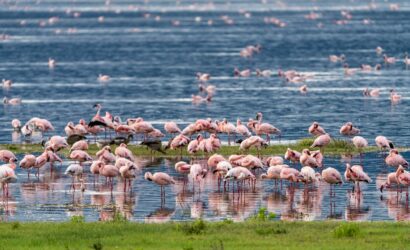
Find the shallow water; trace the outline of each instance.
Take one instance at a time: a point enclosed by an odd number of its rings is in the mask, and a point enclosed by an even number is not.
[[[133,183],[132,192],[123,192],[123,182],[117,181],[112,192],[103,178],[95,181],[95,177],[89,174],[89,166],[85,167],[87,173],[85,178],[86,188],[84,194],[79,191],[80,185],[76,184],[77,192],[70,191],[71,179],[63,174],[66,167],[70,162],[66,160],[62,166],[56,165],[52,174],[49,167],[42,168],[38,179],[32,175],[29,180],[26,171],[18,169],[18,182],[10,185],[11,196],[8,200],[8,204],[3,204],[1,214],[2,220],[37,221],[64,221],[75,215],[84,216],[87,221],[110,220],[117,211],[131,221],[162,222],[173,220],[192,220],[200,217],[209,220],[220,220],[228,218],[237,221],[242,221],[256,213],[262,207],[277,215],[278,220],[323,220],[327,219],[348,220],[410,220],[410,209],[404,192],[398,199],[395,188],[381,194],[378,189],[388,173],[394,170],[384,164],[383,154],[369,153],[362,157],[356,156],[352,159],[335,157],[325,159],[325,164],[336,168],[343,174],[345,167],[345,161],[363,165],[374,182],[361,185],[362,191],[360,195],[351,191],[352,185],[347,183],[335,188],[335,195],[329,198],[329,186],[324,183],[313,186],[306,190],[302,184],[293,189],[286,184],[274,186],[274,182],[258,179],[255,190],[246,186],[242,194],[232,193],[232,182],[229,191],[224,192],[222,187],[218,192],[217,178],[212,174],[208,174],[201,186],[200,193],[197,185],[193,193],[192,181],[175,172],[174,165],[179,159],[138,158],[137,163],[144,168]],[[159,186],[143,179],[143,174],[147,171],[155,172],[160,171],[168,173],[177,180],[176,185],[165,187],[165,204],[161,203]],[[206,167],[206,160],[195,160]],[[404,153],[404,157],[410,157],[410,153]]]
[[[383,134],[398,144],[405,145],[410,134],[409,85],[410,74],[401,61],[376,73],[359,73],[350,77],[344,76],[341,65],[328,63],[329,54],[345,54],[350,66],[357,67],[364,63],[373,65],[384,62],[374,51],[377,46],[383,47],[388,55],[403,58],[404,52],[409,51],[410,5],[407,1],[396,1],[402,9],[392,13],[384,1],[374,1],[379,9],[369,11],[367,2],[338,1],[330,4],[326,1],[286,1],[287,5],[269,2],[266,6],[257,2],[235,1],[228,5],[221,1],[215,1],[213,6],[202,0],[196,5],[183,2],[177,7],[173,1],[153,1],[143,4],[127,1],[115,2],[108,6],[101,1],[72,1],[40,1],[0,2],[0,33],[10,34],[10,40],[0,41],[0,78],[11,79],[15,82],[10,90],[3,89],[3,96],[23,98],[23,104],[19,106],[4,106],[0,111],[0,143],[19,142],[20,138],[12,138],[10,120],[17,118],[24,122],[35,116],[49,119],[56,128],[55,134],[62,134],[65,125],[69,120],[76,121],[81,118],[90,119],[96,111],[91,107],[98,102],[108,111],[123,118],[140,116],[161,130],[166,120],[174,120],[182,126],[199,118],[227,119],[231,121],[253,117],[257,111],[262,111],[265,119],[282,130],[283,140],[294,140],[307,136],[307,128],[312,121],[318,121],[336,138],[341,124],[349,120],[357,125],[372,145],[375,135]],[[330,200],[327,186],[323,185],[306,195],[302,188],[274,190],[271,182],[258,182],[256,192],[248,191],[239,200],[230,193],[217,192],[215,181],[210,174],[200,194],[181,194],[182,184],[167,188],[166,205],[161,209],[158,187],[142,179],[142,173],[135,182],[132,195],[123,195],[121,183],[116,186],[112,197],[108,187],[100,184],[93,188],[92,177],[87,177],[87,191],[83,194],[69,192],[70,179],[62,175],[68,161],[50,176],[48,168],[44,169],[40,179],[28,181],[25,173],[18,170],[19,182],[11,185],[12,197],[2,214],[4,219],[33,221],[54,220],[67,220],[70,215],[84,215],[87,220],[107,219],[113,215],[113,204],[131,220],[146,221],[185,220],[201,216],[209,220],[228,218],[243,220],[263,206],[278,214],[280,219],[296,219],[317,220],[329,218],[352,220],[405,220],[409,212],[406,202],[397,202],[392,193],[385,194],[382,201],[374,182],[364,187],[363,198],[351,197],[348,184],[336,188],[336,196]],[[309,90],[306,95],[299,94],[299,84],[287,83],[275,76],[269,78],[251,77],[242,79],[233,77],[233,67],[256,69],[293,69],[315,75],[307,82]],[[210,104],[192,105],[190,96],[198,91],[195,75],[198,71],[212,74],[210,83],[216,85],[218,91]],[[383,178],[389,170],[378,154],[368,154],[361,160],[373,179]],[[148,158],[149,171],[164,171],[176,176],[172,160],[156,160],[152,164]],[[262,52],[249,59],[241,58],[238,52],[246,46],[258,43],[262,45]],[[334,21],[341,19],[340,9],[350,9],[353,17],[346,26],[337,26]],[[381,89],[381,97],[373,99],[362,97],[362,90],[367,86]],[[403,97],[400,103],[392,106],[387,92],[394,87]],[[277,17],[288,24],[284,29],[263,22],[264,17]],[[302,17],[315,8],[323,17],[312,22]],[[328,158],[325,164],[344,170],[339,158]],[[54,16],[60,17],[56,23],[40,27],[39,22]],[[111,80],[105,84],[98,83],[97,77],[99,73],[111,75]],[[227,25],[219,18],[226,14],[234,20],[234,25]],[[47,61],[50,56],[58,61],[54,69],[48,69]],[[82,13],[78,19],[64,12],[68,9]],[[240,8],[250,11],[251,19],[239,13]],[[369,25],[361,23],[366,18],[375,22]],[[177,19],[182,23],[176,27],[170,23]],[[104,23],[98,22],[98,16],[105,16]],[[75,28],[77,32],[67,33],[69,28]],[[206,23],[211,19],[215,23],[211,26]],[[200,22],[195,22],[195,17],[202,17]],[[152,14],[148,19],[143,16],[147,13]],[[331,203],[336,207],[331,211]]]

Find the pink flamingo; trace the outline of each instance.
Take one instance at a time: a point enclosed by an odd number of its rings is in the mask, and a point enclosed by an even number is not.
[[[127,179],[128,181],[128,186],[130,191],[132,191],[132,185],[131,187],[132,181],[132,180],[136,178],[136,174],[135,170],[136,170],[132,163],[126,163],[128,164],[121,167],[120,166],[119,172],[124,181],[124,192],[126,192],[127,186]]]
[[[14,162],[18,160],[14,159],[10,159],[10,164],[7,164],[0,166],[0,182],[2,185],[3,194],[3,198],[7,198],[9,195],[9,183],[13,183],[17,181],[17,177],[14,172],[15,166]]]
[[[219,162],[227,160],[223,157],[224,156],[217,154],[213,154],[215,155],[210,156],[207,162],[208,167],[213,168],[215,168]]]
[[[126,144],[125,143],[121,143],[115,150],[115,155],[118,157],[126,158],[132,161],[135,161],[135,158],[132,152],[128,149]]]
[[[171,184],[175,184],[175,182],[173,178],[167,174],[162,172],[158,172],[153,174],[150,172],[146,172],[144,176],[145,179],[149,181],[151,181],[160,186],[161,190],[161,202],[162,204],[165,203],[165,193],[164,186],[170,185]]]
[[[101,168],[105,165],[104,162],[103,162],[99,160],[95,161],[93,161],[90,167],[90,172],[98,177],[96,178],[99,179],[100,171]],[[95,177],[94,179],[94,184],[95,182]]]
[[[230,136],[231,134],[236,135],[237,133],[237,131],[235,125],[234,125],[226,120],[225,118],[222,123],[222,128],[223,128],[222,132],[226,133],[228,136],[228,145],[230,145]]]
[[[310,147],[311,148],[319,147],[321,150],[325,147],[330,144],[331,140],[331,138],[329,134],[327,133],[324,134],[319,136],[315,139],[313,143]]]
[[[406,195],[407,201],[409,196],[408,192],[408,188],[410,185],[410,174],[409,172],[405,170],[403,166],[399,166],[396,172],[396,177],[397,181],[400,186],[405,186],[406,190]]]
[[[3,98],[3,103],[9,105],[20,105],[22,102],[21,98],[10,98],[10,99],[6,97]]]
[[[360,130],[358,128],[354,127],[352,123],[350,122],[346,122],[340,129],[340,134],[346,136],[352,136],[356,135],[360,133]]]
[[[262,123],[263,115],[261,112],[258,112],[256,118],[257,118],[257,122],[255,122],[253,126],[254,126],[256,134],[259,135],[263,135],[264,133],[267,137],[266,138],[269,144],[270,142],[270,134],[276,134],[280,135],[281,133],[281,131],[272,125],[268,123]]]
[[[352,142],[355,147],[359,150],[360,154],[361,154],[363,148],[367,147],[368,145],[368,143],[366,139],[360,136],[356,136],[352,138]]]
[[[235,68],[234,71],[234,76],[243,77],[249,77],[251,75],[251,71],[250,69],[246,69],[241,71],[237,68]]]
[[[172,135],[176,134],[181,133],[181,130],[176,123],[171,121],[172,122],[167,122],[164,124],[164,128],[166,132]]]
[[[360,165],[359,167],[355,166],[351,167],[350,164],[346,164],[346,171],[345,178],[348,177],[348,179],[354,182],[357,187],[358,193],[360,193],[361,192],[360,187],[360,182],[364,182],[368,183],[372,182],[371,178],[364,172],[362,167]]]
[[[318,136],[322,135],[326,133],[324,129],[322,128],[318,122],[313,122],[311,126],[309,127],[308,132],[313,135],[316,136]]]
[[[284,161],[282,157],[280,156],[271,156],[267,158],[266,159],[265,161],[268,166],[281,165],[283,165]]]
[[[70,153],[71,152],[75,150],[78,150],[87,151],[89,147],[87,141],[83,140],[81,140],[76,142],[75,142],[70,149]]]
[[[96,155],[98,158],[100,160],[107,164],[114,162],[115,162],[116,159],[114,155],[111,150],[110,146],[107,145],[97,152]]]
[[[251,147],[255,147],[257,150],[259,156],[259,152],[262,147],[267,147],[268,144],[260,137],[258,136],[252,136],[242,141],[240,145],[240,150],[244,150],[246,151],[250,149]]]
[[[393,89],[391,89],[390,92],[390,98],[391,102],[395,104],[396,103],[398,103],[401,99],[401,95],[400,95]]]
[[[11,123],[13,130],[16,131],[20,132],[21,126],[21,122],[17,119],[13,119]]]
[[[300,161],[301,153],[295,150],[293,150],[289,148],[287,148],[287,150],[284,156],[285,159],[291,161],[292,163],[296,163]]]
[[[383,192],[383,189],[386,188],[392,188],[390,187],[394,184],[398,186],[399,184],[396,177],[396,172],[392,172],[393,173],[389,173],[387,176],[386,182],[383,183],[380,187],[380,192]],[[398,192],[398,189],[397,190]]]
[[[225,160],[218,162],[217,166],[214,168],[213,173],[214,174],[216,174],[218,179],[218,191],[220,188],[220,184],[222,180],[227,173],[227,172],[233,168],[230,162]],[[224,190],[226,190],[226,182],[224,182]]]
[[[187,150],[189,154],[193,154],[197,153],[200,149],[200,146],[199,148],[201,141],[205,140],[204,139],[203,136],[199,134],[196,139],[191,141],[188,145]]]
[[[190,171],[189,175],[193,182],[193,193],[195,190],[195,182],[198,182],[199,190],[200,193],[201,189],[201,180],[203,180],[207,174],[207,170],[202,168],[202,166],[198,164],[194,164],[190,167]]]
[[[266,170],[268,171],[260,176],[263,179],[274,179],[275,181],[275,187],[277,184],[277,180],[281,180],[280,175],[283,168],[290,168],[288,167],[290,166],[281,164],[282,165],[275,165],[271,166]],[[281,182],[281,187],[282,185],[282,180]]]
[[[242,124],[240,119],[239,118],[237,119],[236,132],[241,135],[245,138],[249,137],[250,135],[251,137],[251,134],[249,130],[246,126]]]
[[[30,169],[33,168],[36,162],[36,157],[34,155],[30,154],[26,154],[22,160],[20,162],[20,167],[27,170],[28,172],[28,180],[30,177]]]
[[[75,150],[71,152],[69,157],[74,160],[79,162],[81,166],[81,162],[92,161],[92,157],[87,153],[81,150]]]
[[[378,148],[381,150],[389,149],[389,150],[394,148],[393,142],[389,140],[384,136],[378,136],[375,138],[375,142]]]
[[[316,168],[320,167],[321,163],[320,165],[317,160],[312,156],[311,155],[309,150],[308,149],[304,149],[300,158],[300,164],[303,166],[309,166],[315,168]]]
[[[114,183],[113,178],[119,176],[120,173],[118,168],[113,165],[106,165],[104,164],[100,169],[99,174],[105,177],[109,180],[111,188],[111,193],[113,189],[113,185]]]
[[[253,183],[252,184],[253,188],[255,187],[256,179],[256,177],[251,172],[251,171],[244,167],[239,167],[241,166],[230,169],[224,177],[224,181],[226,181],[232,179],[236,181],[237,181],[237,190],[240,191],[239,185],[241,182],[243,186],[245,180],[248,180]],[[233,187],[233,193],[234,191],[234,185]]]
[[[385,162],[388,166],[397,167],[401,166],[400,165],[404,167],[408,167],[409,165],[407,161],[399,154],[398,150],[394,149],[391,149],[389,155],[386,157]]]
[[[66,148],[68,147],[68,143],[67,143],[66,139],[60,136],[52,136],[49,141],[49,146],[54,150],[52,151],[56,152],[64,148]]]
[[[292,168],[288,167],[283,167],[280,173],[280,178],[281,180],[285,180],[289,181],[291,185],[296,183],[300,181],[299,177],[300,173],[297,169]]]
[[[83,173],[83,168],[81,165],[77,164],[70,164],[67,168],[65,172],[65,175],[69,175],[72,176],[72,184],[71,186],[75,193],[75,179],[77,178],[81,183],[81,191],[84,192],[85,190],[85,189],[82,177]],[[70,189],[71,191],[71,188]]]
[[[322,179],[327,183],[330,185],[330,196],[332,196],[332,186],[338,184],[340,185],[343,184],[342,176],[341,175],[339,171],[334,168],[330,167],[328,167],[322,171]]]
[[[0,150],[0,161],[7,162],[7,164],[10,160],[11,159],[17,159],[15,155],[11,151],[7,150]]]

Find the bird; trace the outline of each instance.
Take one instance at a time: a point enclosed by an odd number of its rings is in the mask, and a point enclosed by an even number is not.
[[[156,141],[143,141],[139,144],[142,145],[144,145],[151,150],[151,155],[153,150],[161,153],[163,154],[167,154],[166,153],[162,148],[162,142],[158,140]]]
[[[320,167],[321,163],[320,165],[317,160],[313,157],[308,149],[304,149],[300,157],[300,164],[303,166],[308,166],[313,168],[317,168]]]
[[[360,193],[361,192],[360,187],[360,182],[364,182],[368,183],[372,182],[371,178],[363,171],[363,167],[359,166],[349,166],[351,165],[347,163],[346,166],[346,171],[345,178],[348,177],[347,179],[348,179],[354,182],[357,187],[356,191]]]
[[[321,179],[321,175],[320,173],[316,173],[314,169],[308,166],[305,166],[301,168],[299,175],[299,181],[300,181],[306,184],[305,185],[319,181]]]
[[[391,149],[388,156],[385,159],[385,163],[389,166],[394,167],[398,168],[396,167],[402,166],[407,168],[409,165],[407,161],[400,155],[397,149]]]
[[[191,164],[189,175],[192,180],[193,192],[194,192],[195,188],[195,184],[197,181],[199,188],[199,193],[201,190],[201,182],[205,177],[207,174],[207,170],[203,168],[202,167],[201,165],[197,164],[193,164],[192,166]]]
[[[320,125],[318,122],[313,122],[311,126],[309,127],[308,132],[313,135],[315,136],[319,136],[325,134],[326,132]]]
[[[86,152],[81,150],[75,150],[70,153],[69,157],[74,160],[79,162],[79,164],[80,166],[82,162],[91,161],[93,160],[91,156]]]
[[[250,149],[251,147],[255,147],[257,150],[259,155],[259,150],[263,147],[267,147],[268,145],[261,137],[257,136],[251,136],[241,142],[240,146],[240,150],[244,150],[246,151]]]
[[[275,165],[271,166],[266,170],[268,171],[260,176],[263,179],[274,179],[275,181],[275,187],[277,183],[277,180],[280,180],[280,174],[283,168],[289,168],[289,166],[287,165],[282,164],[280,165]]]
[[[111,189],[111,193],[113,191],[113,187],[114,183],[113,178],[118,177],[120,173],[118,168],[113,165],[105,164],[99,169],[99,174],[107,178],[109,181]]]
[[[172,135],[181,133],[181,130],[175,122],[169,121],[171,122],[166,122],[164,125],[164,130],[168,133]]]
[[[284,159],[280,156],[271,156],[267,158],[266,157],[265,161],[268,166],[281,165],[285,164],[284,163]]]
[[[162,172],[157,172],[153,174],[150,172],[146,172],[144,175],[144,179],[151,181],[160,186],[161,190],[161,203],[165,202],[165,193],[164,186],[170,185],[175,183],[174,179],[166,173]]]
[[[284,156],[284,159],[291,161],[292,163],[296,163],[300,161],[301,153],[295,150],[293,150],[289,148],[287,148],[287,150]]]
[[[73,134],[69,136],[68,135],[66,142],[70,145],[72,145],[79,141],[88,139],[83,135]]]
[[[256,178],[254,174],[251,171],[244,167],[242,167],[238,166],[240,167],[235,167],[229,170],[226,174],[224,178],[224,181],[233,180],[237,182],[237,190],[240,191],[240,189],[239,184],[241,184],[243,186],[245,180],[249,180],[252,184],[253,188],[254,188],[256,180]],[[233,193],[234,191],[234,186],[233,188]]]
[[[11,123],[13,130],[19,132],[21,131],[21,122],[17,119],[13,119]]]
[[[14,170],[15,166],[13,163],[18,160],[16,159],[10,159],[10,164],[1,165],[0,168],[0,182],[2,186],[3,194],[3,198],[7,199],[9,195],[9,183],[13,183],[17,182],[17,177]],[[14,165],[14,169],[13,167]]]
[[[310,147],[311,148],[313,148],[318,147],[322,149],[323,148],[330,144],[331,140],[330,134],[326,133],[319,136],[315,139],[313,143]]]
[[[180,162],[175,163],[175,169],[178,173],[185,174],[189,174],[190,172],[191,166],[193,166],[183,161],[178,161]]]
[[[217,164],[222,161],[225,161],[226,160],[225,157],[219,154],[213,154],[213,155],[209,157],[207,163],[208,167],[212,168],[216,168]]]
[[[385,182],[381,185],[379,190],[381,191],[379,192],[384,192],[382,191],[386,188],[391,188],[393,184],[398,186],[399,183],[398,182],[396,176],[396,172],[392,172],[387,175],[386,182]]]
[[[98,159],[102,161],[106,164],[112,163],[116,161],[116,157],[112,153],[110,146],[106,146],[104,147],[96,153],[96,155],[98,158]]]
[[[2,161],[6,163],[7,163],[11,160],[9,159],[17,159],[14,153],[9,150],[0,150],[0,161]]]
[[[20,162],[19,166],[22,168],[27,170],[28,174],[28,180],[30,177],[30,169],[33,168],[36,163],[36,157],[34,155],[30,154],[26,154],[22,160]]]
[[[22,102],[21,98],[10,98],[10,99],[6,97],[4,97],[3,100],[3,104],[8,105],[20,105]]]
[[[380,136],[382,135],[375,137],[375,142],[377,146],[380,150],[384,150],[386,149],[391,150],[389,149],[394,149],[394,145],[392,141],[388,140],[385,136]]]
[[[56,65],[56,60],[52,58],[49,58],[48,61],[48,67],[51,69],[55,67]]]
[[[250,136],[251,136],[251,134],[249,130],[246,126],[242,124],[241,120],[239,118],[237,119],[236,132],[241,135],[242,135],[244,139]]]
[[[83,193],[85,189],[83,185],[83,181],[82,177],[83,173],[83,168],[81,165],[77,164],[70,164],[67,168],[65,172],[65,175],[69,175],[72,176],[72,184],[71,186],[75,193],[75,180],[76,178],[81,181],[81,190]],[[71,188],[70,189],[71,191]]]
[[[130,191],[132,190],[131,183],[132,185],[132,180],[136,178],[136,169],[132,163],[127,163],[127,164],[119,168],[119,172],[124,182],[124,192],[126,192],[127,188],[127,180],[128,182],[128,186]]]
[[[356,136],[352,138],[352,142],[354,146],[358,149],[361,154],[362,150],[362,149],[368,146],[368,143],[366,139],[360,136]]]
[[[103,82],[108,82],[110,80],[110,76],[109,75],[99,74],[98,79],[98,81]]]
[[[409,196],[408,192],[408,188],[410,185],[410,173],[404,169],[404,167],[400,165],[396,171],[396,176],[397,182],[401,188],[403,185],[406,189],[406,199],[407,201]]]
[[[122,143],[116,148],[114,152],[117,157],[127,158],[128,159],[132,161],[135,161],[135,158],[133,154],[130,149],[128,149],[126,144],[124,143]]]
[[[360,133],[360,130],[358,128],[354,127],[352,122],[346,122],[340,129],[340,134],[346,136],[352,136],[356,135]]]
[[[343,184],[342,176],[341,175],[339,171],[334,168],[330,167],[328,167],[322,171],[322,180],[323,180],[330,185],[330,196],[332,196],[332,186],[338,184],[340,185]]]
[[[71,152],[75,150],[78,150],[87,151],[89,147],[87,141],[85,140],[81,140],[76,142],[71,146],[70,151]]]
[[[300,174],[299,170],[295,169],[296,168],[285,167],[281,169],[280,175],[280,179],[283,180],[288,180],[291,185],[296,183],[300,181],[300,177],[299,179]]]

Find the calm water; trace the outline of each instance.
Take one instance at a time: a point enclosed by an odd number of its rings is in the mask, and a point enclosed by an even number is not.
[[[18,169],[19,182],[11,185],[11,197],[8,202],[8,206],[3,205],[1,216],[2,220],[55,221],[67,220],[74,215],[81,215],[90,221],[112,219],[116,210],[132,221],[161,222],[172,220],[189,220],[201,217],[207,220],[219,220],[227,218],[237,221],[243,220],[254,214],[262,207],[276,214],[278,219],[287,220],[321,220],[329,218],[343,220],[410,220],[410,209],[404,193],[398,201],[396,191],[392,190],[381,194],[377,189],[385,178],[387,173],[394,170],[385,166],[383,156],[372,152],[362,159],[357,156],[352,159],[351,163],[362,163],[373,180],[369,185],[362,184],[362,195],[352,194],[350,183],[336,188],[336,196],[329,198],[329,186],[323,183],[305,192],[302,185],[293,189],[284,184],[282,188],[274,186],[274,181],[263,181],[258,178],[255,190],[247,188],[240,197],[237,193],[218,191],[217,180],[211,173],[207,176],[201,187],[201,193],[192,191],[192,182],[174,171],[174,165],[177,159],[161,159],[139,158],[138,163],[144,167],[141,173],[133,183],[132,193],[123,193],[123,182],[119,181],[115,185],[112,195],[109,187],[102,178],[94,184],[94,176],[87,174],[85,180],[87,190],[83,193],[70,191],[71,179],[63,174],[66,166],[71,162],[65,161],[62,167],[55,166],[52,175],[48,167],[42,168],[39,180],[33,176],[29,180],[25,171]],[[177,180],[177,185],[166,187],[166,203],[161,205],[159,187],[142,178],[145,171],[162,171],[168,173]],[[337,168],[342,173],[346,159],[342,161],[338,158],[327,158],[324,164]],[[207,162],[198,160],[205,168]],[[406,157],[410,158],[410,153],[404,153]]]
[[[410,92],[410,70],[406,70],[402,61],[405,52],[410,50],[410,4],[405,1],[394,1],[400,4],[400,11],[388,11],[389,2],[375,1],[377,9],[369,11],[367,0],[360,3],[339,0],[337,4],[326,1],[286,1],[287,5],[269,1],[265,4],[245,1],[234,1],[229,5],[222,1],[214,1],[213,5],[201,0],[191,4],[157,0],[146,3],[127,1],[115,1],[110,5],[104,5],[103,1],[28,1],[13,2],[0,1],[0,33],[11,35],[8,40],[0,41],[0,78],[11,79],[15,82],[10,90],[3,90],[4,97],[22,97],[23,104],[19,106],[5,106],[0,111],[0,143],[12,141],[10,122],[15,117],[24,122],[34,116],[51,119],[57,134],[62,134],[65,123],[83,118],[90,119],[95,112],[92,107],[97,102],[102,103],[104,109],[123,118],[140,116],[162,130],[164,121],[173,120],[183,126],[199,118],[227,119],[231,121],[253,117],[256,111],[262,111],[266,120],[283,130],[283,140],[293,140],[307,136],[307,128],[312,121],[319,121],[336,138],[341,124],[349,120],[358,125],[371,144],[375,135],[382,134],[401,145],[407,145],[410,134],[409,100]],[[111,216],[113,203],[132,220],[169,219],[189,219],[199,216],[214,220],[227,217],[240,220],[255,212],[260,207],[265,207],[285,218],[323,219],[328,218],[385,220],[406,218],[409,211],[405,204],[395,204],[395,198],[381,200],[374,183],[367,186],[360,204],[349,198],[348,185],[338,188],[336,197],[333,201],[337,208],[331,213],[327,186],[322,187],[307,197],[301,189],[273,192],[271,183],[258,183],[257,193],[247,192],[242,203],[230,195],[216,192],[215,181],[208,177],[202,195],[180,194],[181,185],[167,189],[166,210],[160,210],[159,189],[139,176],[131,196],[123,196],[120,185],[112,197],[105,186],[89,184],[84,195],[68,193],[70,179],[63,176],[63,170],[69,162],[51,176],[46,168],[39,181],[27,181],[24,173],[19,172],[19,183],[12,185],[13,198],[3,216],[15,220],[66,220],[71,214],[83,214],[89,220],[103,219]],[[264,78],[253,76],[246,78],[235,78],[232,71],[236,67],[243,69],[293,69],[315,75],[307,83],[309,90],[306,95],[299,94],[299,84],[287,83],[275,76]],[[350,67],[358,67],[363,63],[373,65],[384,62],[374,51],[377,46],[383,47],[388,55],[401,58],[395,65],[389,66],[376,73],[361,73],[348,77],[344,76],[341,64],[330,64],[327,58],[331,54],[345,54]],[[197,71],[210,73],[217,92],[212,103],[193,106],[190,96],[198,92],[195,75]],[[363,163],[373,179],[388,171],[380,155],[370,154],[363,159]],[[262,45],[262,52],[249,59],[241,58],[238,52],[246,46],[258,43]],[[151,171],[165,171],[174,175],[173,162],[159,160],[152,164],[148,162]],[[353,17],[347,25],[337,26],[334,21],[342,19],[340,12],[343,8],[350,10]],[[373,99],[362,97],[364,87],[381,88],[380,98]],[[387,93],[393,87],[404,97],[399,104],[392,106]],[[284,29],[263,22],[264,17],[275,17],[287,23]],[[303,16],[315,9],[323,16],[315,21],[306,20]],[[98,83],[97,77],[99,73],[111,75],[111,80],[106,84]],[[339,159],[325,159],[328,165],[344,169]],[[47,63],[49,56],[57,60],[57,67],[49,69]],[[228,16],[235,21],[233,25],[225,24],[220,16]],[[60,18],[53,24],[47,22],[51,16]],[[240,12],[241,8],[250,12],[250,19]],[[363,19],[370,19],[372,23],[364,26]],[[174,20],[181,21],[179,26],[171,25]],[[75,11],[81,12],[78,18],[72,17]],[[104,22],[97,21],[99,16],[104,16]],[[213,20],[213,25],[207,25],[208,20]],[[44,20],[45,26],[38,25]]]

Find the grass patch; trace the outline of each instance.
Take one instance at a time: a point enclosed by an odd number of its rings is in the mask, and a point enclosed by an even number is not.
[[[300,151],[311,146],[314,140],[313,138],[306,138],[298,141],[298,142],[290,144],[271,145],[259,151],[261,155],[283,155],[286,151],[287,148],[291,148]],[[334,139],[324,150],[324,155],[356,154],[360,153],[349,140]],[[43,152],[43,148],[41,144],[1,144],[0,149],[7,149],[17,154],[34,153],[38,153]],[[246,152],[239,150],[239,145],[234,145],[230,146],[223,146],[216,152],[223,155],[242,154],[247,153],[256,155],[257,152],[254,148]],[[129,145],[128,148],[137,156],[151,156],[151,151],[144,146],[136,145]],[[181,155],[180,150],[166,150],[166,154],[162,154],[154,151],[154,155],[158,157],[173,157]],[[88,152],[90,155],[94,155],[100,149],[94,144],[90,144]],[[374,152],[378,150],[377,147],[371,146],[362,149],[362,153],[370,152]],[[59,152],[66,157],[70,154],[67,149]],[[182,156],[189,156],[185,148],[182,151]],[[195,156],[203,156],[203,153],[199,153]],[[116,146],[112,145],[111,148],[114,150]]]
[[[351,248],[354,239],[354,249],[407,249],[410,243],[410,224],[397,222],[374,222],[350,223],[333,221],[313,222],[296,222],[252,220],[240,223],[224,222],[207,222],[199,220],[191,222],[173,222],[162,224],[155,224],[111,222],[90,222],[74,223],[70,222],[58,223],[43,222],[27,223],[19,223],[16,230],[10,230],[17,222],[6,222],[0,223],[0,249],[97,249],[172,249],[286,249],[346,249]]]
[[[335,237],[337,238],[348,237],[357,237],[360,233],[360,229],[359,224],[355,223],[344,223],[335,228],[333,232]]]

